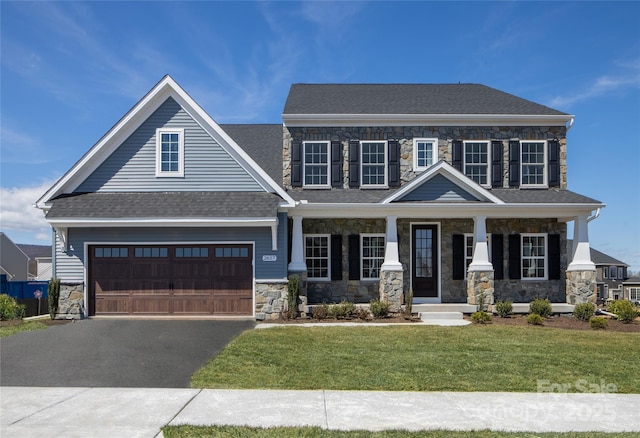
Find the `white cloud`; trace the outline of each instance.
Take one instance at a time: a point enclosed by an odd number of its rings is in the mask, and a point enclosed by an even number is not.
[[[33,206],[34,204],[52,184],[52,181],[46,181],[37,186],[8,188],[0,187],[0,226],[3,231],[8,231],[19,232],[23,235],[27,235],[34,240],[50,240],[50,227],[45,220],[43,212]]]
[[[560,108],[567,108],[579,102],[627,89],[628,88],[640,88],[640,75],[637,70],[628,75],[610,76],[602,76],[596,79],[584,89],[578,90],[573,94],[564,96],[558,96],[554,98],[549,102],[549,106]]]

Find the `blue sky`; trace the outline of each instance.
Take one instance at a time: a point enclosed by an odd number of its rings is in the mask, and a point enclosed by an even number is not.
[[[50,233],[40,211],[30,206],[165,74],[170,74],[218,123],[279,123],[287,92],[291,83],[481,83],[577,116],[568,136],[568,189],[608,204],[589,229],[592,246],[630,264],[633,271],[640,271],[640,25],[640,3],[636,2],[132,2],[1,2],[0,92],[0,226],[16,243],[50,243]]]

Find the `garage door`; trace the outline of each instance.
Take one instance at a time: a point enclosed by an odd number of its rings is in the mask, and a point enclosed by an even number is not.
[[[251,315],[253,311],[253,290],[252,245],[98,245],[89,247],[89,315]]]

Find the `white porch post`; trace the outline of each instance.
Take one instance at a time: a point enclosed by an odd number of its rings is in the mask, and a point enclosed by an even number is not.
[[[384,261],[381,267],[381,271],[402,271],[402,265],[399,261],[398,234],[397,231],[397,217],[393,216],[387,216],[386,219],[385,256]]]
[[[472,261],[468,267],[468,271],[488,271],[493,270],[493,266],[489,259],[486,228],[486,216],[476,216],[474,219],[474,248]]]
[[[293,216],[292,243],[291,261],[288,266],[288,270],[291,272],[305,272],[307,268],[304,258],[304,251],[302,227],[302,216]]]
[[[590,255],[590,247],[588,235],[588,220],[586,215],[584,216],[575,217],[574,224],[573,249],[571,260],[566,271],[588,271],[597,269],[592,261]]]

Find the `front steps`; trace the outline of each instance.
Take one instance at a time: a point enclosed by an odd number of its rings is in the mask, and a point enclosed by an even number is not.
[[[420,318],[425,324],[429,325],[452,326],[462,326],[470,324],[470,322],[463,319],[463,313],[454,311],[443,312],[431,311],[425,312],[417,312]]]

